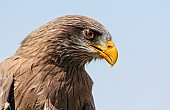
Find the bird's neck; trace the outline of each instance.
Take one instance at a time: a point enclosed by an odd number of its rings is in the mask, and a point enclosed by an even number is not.
[[[85,70],[84,66],[79,66],[67,65],[70,66],[64,69],[65,71],[66,69],[66,79],[67,81],[70,77],[74,77],[78,79],[86,75],[88,75],[86,71]]]
[[[61,85],[57,87],[57,86],[52,87],[51,90],[55,88],[55,90],[57,90],[56,94],[53,94],[53,96],[55,99],[56,100],[52,101],[52,104],[55,105],[57,99],[57,103],[63,102],[62,103],[62,105],[69,105],[68,108],[72,106],[75,110],[79,110],[83,108],[86,104],[91,103],[88,101],[92,99],[92,84],[93,84],[92,80],[85,70],[84,67],[70,67],[69,69],[63,68],[60,70],[63,72],[57,72],[62,75],[57,76],[56,74],[52,79],[53,84],[51,85]],[[58,98],[58,96],[62,97],[63,98]],[[63,94],[58,94],[58,93],[62,93]],[[65,102],[67,99],[67,103]],[[52,100],[54,99],[49,99]],[[58,80],[55,80],[56,79]]]

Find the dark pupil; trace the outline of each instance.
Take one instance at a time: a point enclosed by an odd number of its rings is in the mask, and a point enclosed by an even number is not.
[[[86,32],[88,33],[88,36],[92,36],[94,34],[90,31]]]

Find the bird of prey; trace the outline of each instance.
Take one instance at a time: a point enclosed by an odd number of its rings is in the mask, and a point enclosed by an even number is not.
[[[0,109],[25,110],[95,110],[94,99],[93,101],[92,90],[93,81],[88,74],[85,69],[85,64],[95,59],[100,59],[104,58],[112,67],[116,62],[118,57],[118,53],[116,48],[111,38],[110,34],[104,26],[95,20],[84,16],[78,15],[66,15],[53,20],[44,25],[30,33],[21,43],[19,48],[14,55],[8,58],[0,63]]]

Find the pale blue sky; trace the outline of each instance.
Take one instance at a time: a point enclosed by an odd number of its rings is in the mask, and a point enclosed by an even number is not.
[[[25,1],[13,0],[10,1],[6,0],[0,0],[0,7],[0,62],[13,54],[19,46],[19,44],[30,32],[49,21],[63,15],[72,14],[78,14],[87,16],[95,19],[102,23],[110,32],[119,52],[119,58],[117,63],[112,69],[104,60],[93,62],[87,65],[87,70],[94,82],[93,92],[97,110],[170,110],[170,0],[140,0],[142,1],[134,0],[94,0],[64,1],[50,0],[46,1],[40,0],[29,0]]]

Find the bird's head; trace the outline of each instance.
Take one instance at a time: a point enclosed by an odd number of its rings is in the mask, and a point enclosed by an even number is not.
[[[33,49],[39,53],[36,54],[39,54],[44,53],[47,58],[52,62],[59,63],[62,65],[68,65],[72,63],[79,65],[83,65],[87,62],[89,62],[93,59],[104,58],[109,64],[113,66],[116,62],[118,57],[118,53],[116,48],[111,38],[111,36],[105,27],[95,20],[88,18],[84,16],[74,15],[70,15],[62,17],[61,17],[54,20],[34,31],[23,41],[21,47],[24,47],[24,45],[34,46],[36,48],[41,48],[39,49]]]

